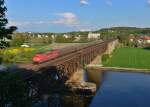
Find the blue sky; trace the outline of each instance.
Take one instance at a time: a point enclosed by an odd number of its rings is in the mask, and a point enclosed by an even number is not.
[[[150,27],[150,0],[5,0],[6,2],[5,6],[6,5],[8,9],[7,14],[7,18],[9,19],[9,23],[8,26],[13,25],[14,25],[18,26],[18,31],[25,32],[23,31],[42,32],[66,32],[70,31],[87,30],[94,30],[107,27],[121,26],[144,27]]]

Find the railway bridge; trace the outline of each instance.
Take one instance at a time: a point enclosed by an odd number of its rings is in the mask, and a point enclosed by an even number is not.
[[[24,66],[20,65],[18,69],[23,71],[24,73],[23,78],[28,81],[31,87],[32,88],[33,88],[32,94],[40,90],[40,92],[46,92],[46,89],[49,88],[56,88],[58,89],[58,85],[57,87],[55,87],[55,84],[59,84],[60,88],[68,79],[72,78],[71,77],[78,69],[83,68],[84,68],[85,65],[89,64],[94,61],[96,57],[99,56],[103,55],[105,53],[109,53],[113,50],[116,45],[116,44],[118,41],[118,39],[109,39],[111,40],[101,41],[97,41],[82,45],[73,46],[73,47],[64,48],[65,54],[47,62],[40,64],[28,64]],[[53,87],[52,85],[53,83]]]

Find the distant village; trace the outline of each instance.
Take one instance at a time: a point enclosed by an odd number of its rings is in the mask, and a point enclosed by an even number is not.
[[[137,47],[141,47],[145,45],[149,45],[150,43],[150,36],[144,35],[139,36],[135,36],[132,34],[130,35],[129,36],[129,41],[132,43],[136,43]]]
[[[57,42],[59,43],[67,41],[70,42],[87,42],[95,40],[97,40],[101,39],[101,33],[87,32],[88,33],[81,35],[83,34],[74,35],[76,34],[65,33],[61,34],[57,33],[59,34],[49,33],[37,33],[28,32],[24,33],[14,33],[12,36],[13,38],[24,39],[23,42],[25,43],[20,44],[20,46],[25,47],[29,47],[29,41],[30,43],[39,42],[37,43],[43,42],[48,43],[48,42],[45,42],[49,40],[49,42],[50,43]],[[127,36],[129,37],[128,38],[131,43],[136,43],[139,47],[144,44],[150,44],[150,36],[144,35],[136,36],[138,35],[131,34]],[[111,31],[112,34],[115,31]],[[34,39],[33,41],[31,40]],[[9,41],[8,39],[7,41]],[[110,33],[110,30],[109,31]]]
[[[100,39],[101,34],[100,33],[96,33],[88,32],[88,33],[83,35],[81,34],[77,35],[68,33],[61,34],[47,33],[37,33],[28,32],[24,33],[14,33],[12,36],[13,39],[12,40],[19,39],[20,39],[19,41],[23,40],[22,41],[23,43],[21,44],[19,43],[21,47],[29,47],[31,43],[36,43],[34,42],[39,43],[43,42],[46,43],[52,43],[56,42],[60,43],[64,42],[62,43],[69,42],[76,42],[74,43],[78,42],[76,43],[81,42],[79,43],[83,42],[87,42]],[[16,45],[18,41],[16,40],[15,44],[16,42]]]
[[[44,33],[37,33],[27,32],[25,33],[15,33],[11,36],[16,36],[16,34],[19,34],[23,36],[35,37],[42,38],[44,37],[47,38],[50,36],[53,38],[57,37],[58,36],[62,36],[67,39],[71,38],[73,36],[78,40],[79,40],[83,37],[81,36],[86,36],[84,35],[77,35],[75,36],[68,33],[60,34],[56,35],[58,34]],[[88,39],[96,39],[100,38],[101,33],[100,35],[100,33],[95,33],[89,32],[88,35],[86,35]]]

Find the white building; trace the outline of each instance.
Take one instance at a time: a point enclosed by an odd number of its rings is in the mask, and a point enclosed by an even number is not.
[[[69,37],[69,35],[65,34],[63,35],[67,40]]]
[[[145,42],[149,44],[150,42],[150,37],[149,36],[145,36],[144,39]]]
[[[75,36],[75,40],[73,41],[79,41],[81,39],[81,35],[77,35],[79,36]]]
[[[150,43],[150,39],[146,41],[148,42],[146,43]]]
[[[38,34],[37,36],[38,38],[42,38],[42,35]]]
[[[88,35],[88,39],[98,39],[100,37],[100,33],[91,33],[91,31]]]
[[[48,35],[45,35],[45,38],[48,38]]]

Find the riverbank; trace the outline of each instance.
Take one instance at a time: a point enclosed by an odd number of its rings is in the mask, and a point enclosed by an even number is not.
[[[140,73],[149,73],[150,75],[150,69],[142,69],[132,68],[128,68],[114,67],[106,67],[99,65],[91,65],[87,66],[87,69],[93,69],[99,71],[108,71],[121,72],[127,72]]]
[[[107,70],[120,71],[125,71],[134,72],[138,72],[141,73],[139,72],[144,73],[150,73],[150,69],[143,69],[131,68],[127,68],[113,67],[101,67],[101,69]]]

